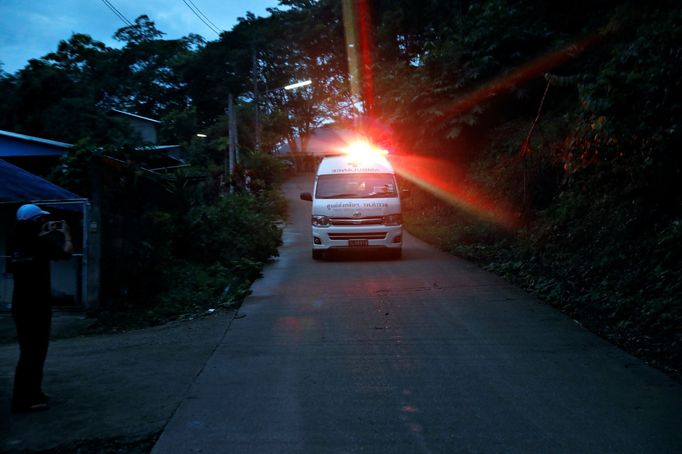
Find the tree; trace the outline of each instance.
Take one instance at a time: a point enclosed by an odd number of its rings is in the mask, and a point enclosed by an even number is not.
[[[70,74],[78,81],[85,77],[87,71],[93,71],[101,62],[104,55],[109,50],[104,43],[94,40],[88,35],[78,33],[74,33],[68,41],[60,41],[56,52],[50,53],[42,58],[51,63],[56,67]]]
[[[177,40],[158,40],[164,33],[155,28],[155,24],[145,14],[137,18],[134,25],[121,28],[115,33],[114,37],[127,43],[115,56],[115,68],[112,68],[116,78],[123,82],[109,93],[105,101],[110,107],[117,107],[140,115],[158,118],[171,109],[183,109],[189,106],[190,101],[187,97],[186,86],[181,77],[181,70],[193,57],[195,51],[203,46],[203,39],[196,34]]]
[[[119,41],[125,42],[130,45],[140,44],[146,42],[153,41],[163,36],[165,33],[157,29],[154,22],[146,15],[141,15],[136,18],[134,24],[121,28],[114,34],[114,38]]]
[[[322,121],[339,115],[343,110],[338,107],[351,98],[348,94],[345,49],[340,6],[338,2],[328,1],[315,2],[302,1],[281,3],[292,8],[285,11],[270,9],[271,16],[267,18],[256,18],[252,15],[243,20],[225,37],[241,43],[241,49],[233,54],[242,62],[241,71],[245,72],[245,60],[250,62],[247,75],[251,77],[251,90],[246,94],[253,105],[257,93],[253,85],[254,77],[258,86],[259,111],[262,117],[261,122],[271,133],[264,135],[266,148],[270,149],[283,137],[288,137],[290,144],[295,145],[294,136],[301,137],[304,148],[311,131]],[[294,91],[284,91],[280,87],[306,79],[312,79],[314,85]]]

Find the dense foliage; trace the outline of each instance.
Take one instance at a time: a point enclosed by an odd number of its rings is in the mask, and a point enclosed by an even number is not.
[[[0,74],[0,128],[79,144],[60,170],[63,184],[84,184],[83,171],[93,145],[116,150],[131,142],[130,130],[105,114],[112,107],[162,119],[161,138],[185,145],[191,163],[211,177],[199,191],[209,204],[186,203],[179,208],[148,211],[148,215],[168,237],[175,257],[191,258],[178,239],[194,237],[202,251],[228,250],[232,254],[259,254],[231,240],[259,221],[250,210],[267,200],[245,194],[219,201],[228,127],[224,112],[229,93],[236,97],[239,139],[244,160],[238,169],[251,171],[257,190],[267,193],[275,186],[277,163],[255,150],[269,151],[285,140],[294,152],[304,150],[310,133],[323,121],[348,122],[360,111],[367,121],[356,122],[399,154],[437,162],[441,184],[461,187],[461,194],[502,207],[514,222],[496,223],[476,209],[463,210],[453,195],[440,199],[421,181],[405,180],[414,189],[405,218],[411,230],[450,251],[475,260],[533,290],[591,328],[670,371],[682,369],[681,311],[682,159],[679,152],[682,69],[682,7],[675,1],[600,0],[563,2],[540,0],[354,0],[285,0],[265,18],[248,15],[216,41],[207,42],[196,35],[168,41],[146,15],[116,34],[123,47],[114,50],[79,33],[60,43],[56,51],[32,62],[16,74]],[[292,92],[279,89],[285,84],[311,78],[314,85]],[[165,246],[152,244],[148,258],[163,256]],[[257,239],[268,252],[274,245],[269,236]],[[232,213],[234,224],[227,228],[220,213]],[[232,269],[250,270],[249,263],[231,264]],[[239,176],[232,176],[237,188],[246,186]],[[199,129],[209,137],[196,139]]]

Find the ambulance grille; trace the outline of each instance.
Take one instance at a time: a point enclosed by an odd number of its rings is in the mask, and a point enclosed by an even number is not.
[[[330,219],[331,224],[337,226],[343,226],[366,225],[383,225],[383,217],[374,217],[356,218],[334,217]]]
[[[358,232],[356,233],[329,233],[330,240],[354,240],[358,239],[375,240],[382,240],[386,238],[387,232]]]

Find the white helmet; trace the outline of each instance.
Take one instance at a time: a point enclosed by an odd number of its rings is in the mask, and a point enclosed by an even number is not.
[[[31,204],[25,204],[20,207],[17,212],[16,216],[18,221],[30,220],[43,215],[49,215],[50,213],[41,209],[37,205]]]

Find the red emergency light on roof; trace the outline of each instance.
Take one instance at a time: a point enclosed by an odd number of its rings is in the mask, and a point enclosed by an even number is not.
[[[354,159],[359,159],[363,160],[370,159],[374,159],[378,157],[384,157],[388,155],[388,151],[375,146],[367,141],[355,141],[342,148],[341,151],[345,154]]]

